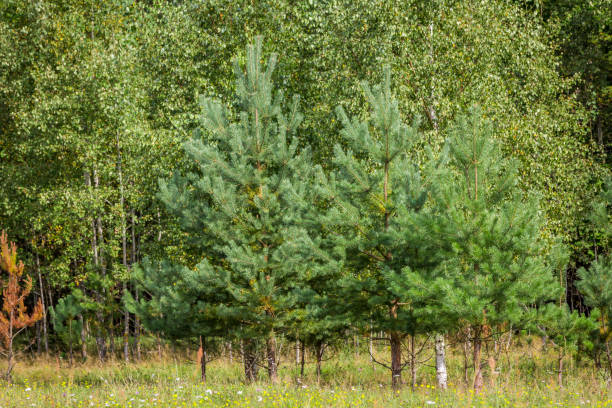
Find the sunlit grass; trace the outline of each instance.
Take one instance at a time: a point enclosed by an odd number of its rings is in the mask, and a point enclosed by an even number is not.
[[[563,388],[558,386],[553,357],[523,350],[515,352],[505,360],[515,365],[507,368],[503,357],[498,361],[501,372],[492,387],[489,383],[484,393],[476,396],[463,381],[462,360],[457,357],[449,358],[450,386],[447,391],[436,390],[434,368],[427,366],[419,367],[417,385],[413,391],[408,384],[396,395],[390,390],[388,371],[370,363],[368,356],[348,353],[333,358],[325,363],[320,385],[317,385],[313,366],[309,365],[304,379],[298,380],[298,368],[290,357],[285,358],[279,370],[281,383],[273,386],[265,382],[265,370],[261,370],[259,383],[248,385],[243,384],[241,364],[218,359],[209,365],[207,384],[200,383],[197,364],[184,358],[171,358],[147,361],[139,364],[115,362],[99,365],[92,362],[70,368],[56,361],[39,359],[22,363],[16,367],[13,385],[0,384],[0,407],[269,407],[474,407],[612,407],[612,395],[603,375],[597,373],[589,366],[569,364]],[[404,380],[410,382],[406,371]]]

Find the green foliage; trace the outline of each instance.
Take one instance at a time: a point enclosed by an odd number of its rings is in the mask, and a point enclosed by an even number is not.
[[[277,330],[310,343],[334,337],[345,330],[357,314],[363,331],[373,322],[384,330],[396,327],[412,333],[451,325],[457,315],[439,313],[447,307],[476,321],[481,307],[501,321],[520,320],[525,284],[517,269],[560,271],[558,279],[572,296],[576,267],[601,258],[591,269],[604,277],[610,241],[609,197],[600,199],[591,217],[591,205],[609,172],[604,154],[609,147],[609,1],[537,1],[535,14],[530,1],[376,1],[292,2],[284,0],[242,1],[63,1],[27,2],[8,0],[0,5],[0,194],[0,220],[23,249],[25,259],[40,260],[40,285],[47,301],[64,297],[78,287],[85,320],[102,335],[118,317],[122,290],[132,311],[147,318],[147,327],[169,336],[219,334],[237,325],[242,337]],[[493,177],[479,188],[480,201],[464,199],[476,181],[468,145],[453,145],[454,164],[469,177],[455,178],[440,169],[446,157],[444,138],[457,131],[456,117],[476,102],[491,125],[496,145],[483,143],[478,154],[513,157],[512,163],[491,159]],[[266,48],[279,56],[261,71],[242,45],[263,33]],[[555,268],[541,257],[562,240],[572,252],[568,269]],[[287,93],[301,95],[304,117],[272,91],[272,82],[281,84]],[[378,77],[384,64],[391,67],[382,87],[358,92],[361,79]],[[144,256],[150,257],[136,273],[144,303],[135,302],[130,267]],[[388,316],[389,299],[402,303],[398,322]],[[424,117],[418,132],[405,124],[407,118]],[[235,55],[247,72],[237,71],[237,89],[231,60]],[[586,283],[579,284],[590,305],[595,303]],[[383,189],[385,164],[390,165],[387,196]],[[310,185],[315,177],[324,180],[327,190]],[[336,166],[330,177],[313,167],[312,160],[327,171]],[[234,324],[242,314],[250,315],[246,325]],[[536,279],[533,295],[548,283]],[[348,311],[346,298],[362,303]],[[158,198],[158,178],[167,179]],[[393,99],[388,88],[391,81],[397,84]],[[497,297],[503,299],[490,308],[485,303]],[[256,110],[263,123],[254,127]],[[185,299],[172,310],[173,299]],[[193,320],[179,324],[185,314]]]
[[[397,101],[391,91],[390,68],[385,70],[385,81],[372,89],[364,83],[363,88],[372,110],[369,121],[350,120],[342,107],[338,107],[338,115],[343,125],[342,135],[350,150],[343,150],[339,144],[335,146],[335,170],[321,186],[332,204],[323,219],[329,230],[336,232],[330,235],[338,252],[342,254],[350,271],[341,283],[346,310],[357,325],[362,325],[365,330],[371,318],[374,330],[415,332],[419,329],[409,307],[401,307],[397,304],[403,301],[390,287],[390,283],[408,262],[417,263],[416,258],[410,257],[425,246],[424,241],[415,240],[408,232],[416,214],[423,209],[428,193],[416,160],[411,155],[413,146],[417,143],[420,135],[417,130],[418,122],[409,127],[401,120]],[[429,253],[424,251],[421,255],[425,260]]]
[[[160,182],[160,197],[170,212],[178,218],[184,231],[188,233],[191,241],[205,255],[193,269],[164,263],[158,266],[146,263],[142,270],[154,283],[144,287],[152,290],[156,285],[151,308],[162,311],[167,323],[183,313],[192,322],[201,322],[210,316],[232,337],[251,339],[264,338],[277,330],[282,331],[297,300],[292,291],[303,283],[298,268],[303,258],[295,247],[298,238],[307,239],[300,229],[301,214],[310,210],[307,205],[308,185],[314,174],[308,149],[298,153],[298,141],[293,135],[301,120],[296,97],[285,114],[281,92],[273,93],[272,74],[276,64],[276,55],[271,56],[266,65],[262,64],[261,39],[247,48],[246,68],[244,72],[236,62],[236,89],[238,98],[236,105],[242,110],[234,116],[216,100],[202,97],[201,127],[196,136],[185,144],[185,152],[194,165],[194,171]],[[193,323],[197,328],[206,324]]]
[[[448,312],[455,316],[457,321],[476,326],[485,325],[496,326],[521,323],[528,307],[554,297],[558,289],[554,282],[551,267],[546,264],[544,243],[541,237],[542,219],[536,196],[524,199],[516,187],[518,179],[516,161],[501,156],[500,144],[493,138],[491,123],[483,118],[479,110],[475,109],[468,115],[458,119],[453,129],[450,143],[451,163],[456,172],[456,178],[448,187],[441,206],[449,209],[443,215],[446,231],[452,242],[452,248],[445,266],[449,281],[443,296]]]
[[[78,341],[83,326],[81,320],[74,320],[85,311],[84,303],[82,298],[82,294],[79,290],[75,290],[72,294],[58,300],[57,305],[50,307],[49,312],[54,329],[64,344],[71,345]]]
[[[592,334],[597,331],[598,325],[598,313],[593,313],[589,316],[580,315],[577,311],[570,311],[566,304],[559,306],[553,304],[550,304],[538,311],[539,316],[535,320],[536,324],[533,325],[536,330],[552,342],[553,347],[557,348],[558,358],[561,359],[568,355],[574,355],[580,351],[588,353],[593,350]]]

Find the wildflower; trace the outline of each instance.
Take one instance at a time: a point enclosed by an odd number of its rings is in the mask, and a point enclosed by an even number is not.
[[[260,396],[258,396],[257,399],[258,402],[260,402],[264,399]]]
[[[436,403],[433,401],[427,400],[425,403],[428,405],[433,405]]]
[[[238,391],[237,392],[238,395],[242,395],[243,392],[240,390]]]
[[[210,395],[214,394],[213,393],[211,389],[208,389],[204,392]]]
[[[26,391],[31,391],[31,388],[29,387],[24,390]]]

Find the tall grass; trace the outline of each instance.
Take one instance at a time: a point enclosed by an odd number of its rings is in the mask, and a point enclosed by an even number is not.
[[[568,363],[563,387],[558,387],[554,355],[527,344],[501,356],[498,363],[499,374],[481,395],[475,395],[464,381],[463,360],[460,354],[450,350],[448,361],[450,387],[446,392],[435,388],[435,369],[428,365],[419,366],[415,390],[407,384],[397,395],[389,388],[389,371],[371,363],[367,353],[356,354],[353,349],[340,352],[324,363],[322,377],[317,384],[314,364],[307,364],[304,378],[299,378],[299,369],[293,356],[284,356],[279,369],[280,384],[273,386],[266,382],[265,370],[261,370],[258,383],[245,385],[240,361],[221,358],[209,364],[207,384],[201,384],[195,355],[168,354],[162,359],[151,358],[139,363],[126,363],[115,361],[100,364],[93,361],[68,367],[66,361],[40,358],[22,362],[15,368],[14,385],[0,384],[0,407],[192,407],[343,407],[356,406],[389,407],[599,407],[612,406],[612,394],[604,374],[596,371],[588,361]],[[379,354],[384,355],[385,350],[380,349]]]

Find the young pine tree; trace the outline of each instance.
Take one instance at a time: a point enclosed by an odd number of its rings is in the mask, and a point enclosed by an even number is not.
[[[40,297],[29,315],[25,305],[25,300],[32,290],[32,280],[30,276],[23,277],[24,267],[23,262],[17,260],[17,246],[13,243],[9,244],[6,234],[3,230],[0,234],[0,267],[8,276],[0,282],[2,289],[2,309],[0,309],[0,346],[7,360],[7,365],[4,377],[7,382],[11,382],[11,374],[15,364],[14,340],[23,330],[33,325],[42,318],[44,311]]]
[[[81,290],[75,290],[76,294],[71,294],[58,300],[57,305],[50,307],[49,312],[54,329],[64,344],[68,345],[70,366],[73,362],[73,345],[75,341],[78,341],[83,325],[77,317],[82,314],[85,309],[83,305],[79,300],[82,296]]]
[[[598,341],[606,356],[610,375],[612,375],[612,353],[610,343],[612,339],[612,332],[610,328],[612,324],[612,253],[609,248],[612,240],[612,177],[607,182],[599,198],[593,205],[591,220],[601,237],[602,247],[596,258],[588,268],[579,268],[578,273],[580,280],[577,284],[578,288],[583,295],[588,306],[599,310],[600,337]]]
[[[390,363],[375,361],[390,369],[392,386],[395,390],[402,384],[401,373],[406,364],[402,359],[402,343],[407,335],[414,335],[432,330],[436,322],[432,317],[420,314],[420,306],[405,297],[405,288],[401,287],[402,271],[407,267],[420,271],[434,269],[439,259],[426,239],[412,232],[418,217],[427,212],[425,205],[438,168],[438,164],[429,153],[422,167],[427,171],[421,172],[413,150],[419,138],[416,124],[409,126],[402,121],[397,102],[391,91],[390,68],[385,68],[383,84],[372,88],[364,83],[363,88],[371,109],[371,121],[351,120],[340,106],[337,111],[343,125],[342,135],[349,150],[343,150],[339,145],[335,146],[335,170],[322,184],[331,205],[324,218],[336,251],[342,254],[349,272],[339,284],[341,303],[335,307],[344,306],[342,314],[366,330],[385,331],[390,347]],[[433,178],[426,181],[426,175]]]
[[[483,387],[481,360],[483,343],[497,332],[519,324],[523,321],[529,306],[554,296],[556,287],[551,269],[545,262],[543,242],[540,237],[541,218],[538,203],[534,198],[523,198],[517,185],[519,181],[515,162],[503,157],[497,142],[493,137],[492,123],[483,119],[478,109],[473,109],[469,115],[460,117],[453,128],[450,142],[451,162],[457,177],[447,185],[440,207],[448,209],[442,213],[441,222],[452,249],[448,254],[446,285],[440,285],[438,294],[451,319],[468,327],[473,345],[474,389],[479,392]]]
[[[220,101],[202,98],[201,127],[194,138],[185,144],[185,151],[195,167],[192,172],[160,183],[160,197],[170,212],[177,216],[183,229],[204,257],[195,268],[175,268],[176,274],[173,279],[194,290],[202,289],[198,299],[208,306],[208,313],[227,328],[229,336],[243,340],[246,381],[255,381],[256,363],[265,366],[272,381],[277,381],[277,366],[276,333],[286,329],[288,315],[297,301],[294,291],[301,277],[288,264],[298,264],[299,260],[286,258],[299,255],[292,247],[315,170],[308,149],[299,150],[295,132],[303,116],[297,111],[297,97],[286,112],[281,92],[274,93],[272,78],[277,56],[272,55],[265,65],[262,61],[261,38],[257,38],[255,44],[246,48],[245,71],[236,63],[237,114],[233,115]],[[265,350],[265,363],[254,360],[260,343]],[[214,293],[214,297],[205,297],[209,293]]]
[[[124,301],[129,311],[136,314],[140,319],[143,326],[148,330],[170,340],[187,339],[201,339],[201,347],[199,359],[202,383],[206,382],[208,355],[207,345],[211,344],[211,339],[225,336],[229,326],[238,325],[240,321],[229,321],[220,317],[218,310],[219,305],[232,300],[218,289],[219,282],[212,283],[201,279],[198,265],[193,269],[167,260],[156,261],[146,257],[134,270],[134,278],[140,291],[148,295],[136,301],[128,292],[124,297]]]

